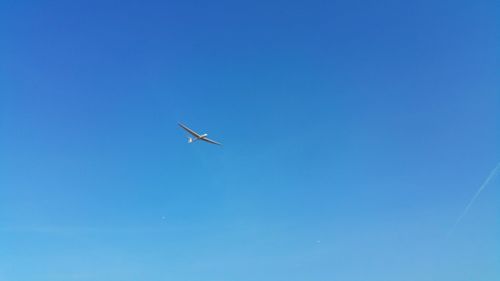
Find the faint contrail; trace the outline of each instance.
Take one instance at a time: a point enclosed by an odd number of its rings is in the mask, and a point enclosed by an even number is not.
[[[448,234],[448,236],[451,235],[460,222],[467,213],[469,209],[479,195],[482,191],[489,183],[495,176],[500,169],[500,163],[498,163],[496,167],[491,171],[489,175],[483,183],[479,188],[468,204],[465,208],[461,215],[458,218],[452,228]]]

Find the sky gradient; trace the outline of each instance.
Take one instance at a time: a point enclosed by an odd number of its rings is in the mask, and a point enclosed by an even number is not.
[[[14,1],[0,1],[0,261],[0,281],[130,281],[134,280],[217,281],[470,281],[492,281],[500,279],[499,178],[493,178],[449,238],[446,234],[484,180],[499,161],[498,38],[498,3],[489,0],[469,1],[138,1]],[[201,143],[187,144],[185,132],[176,125],[178,121],[225,144],[221,147]]]

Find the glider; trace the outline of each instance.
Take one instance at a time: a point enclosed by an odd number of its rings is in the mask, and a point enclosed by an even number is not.
[[[180,123],[178,123],[178,125],[192,135],[195,138],[189,137],[188,138],[188,143],[191,143],[195,141],[200,140],[213,144],[217,145],[221,145],[221,143],[219,143],[210,139],[207,138],[208,134],[201,134],[201,135],[192,130],[184,125]]]

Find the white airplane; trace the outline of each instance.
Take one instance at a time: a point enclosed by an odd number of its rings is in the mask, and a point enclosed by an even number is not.
[[[188,143],[191,143],[195,141],[200,140],[210,143],[218,145],[220,145],[222,144],[207,138],[208,134],[201,134],[201,135],[192,130],[184,125],[180,123],[177,124],[193,136],[195,138],[188,137]]]

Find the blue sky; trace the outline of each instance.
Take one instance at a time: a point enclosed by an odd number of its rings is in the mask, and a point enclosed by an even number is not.
[[[373,281],[496,280],[500,278],[498,206],[500,179],[493,179],[449,238],[446,234],[481,183],[498,162],[498,56],[497,1],[87,1],[4,1],[0,3],[0,281],[126,281],[130,280],[241,281],[292,281],[315,280]],[[179,121],[224,143],[223,148],[202,143],[186,144],[185,133],[176,125]]]

